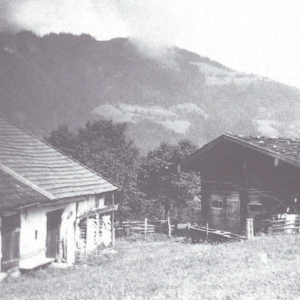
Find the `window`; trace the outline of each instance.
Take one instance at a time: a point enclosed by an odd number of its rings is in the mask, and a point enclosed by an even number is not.
[[[223,200],[219,199],[221,200],[212,200],[211,205],[212,209],[213,208],[223,209]]]
[[[105,202],[104,202],[106,206],[109,206],[113,204],[113,202],[112,195],[110,194],[106,194],[105,197]]]
[[[98,208],[103,207],[104,205],[104,198],[103,194],[99,194],[101,195],[96,195],[95,200],[95,207]]]
[[[100,203],[99,195],[96,195],[95,200],[95,207],[98,208]]]
[[[248,208],[249,212],[262,212],[262,204],[256,203],[250,204],[252,203],[248,204]]]

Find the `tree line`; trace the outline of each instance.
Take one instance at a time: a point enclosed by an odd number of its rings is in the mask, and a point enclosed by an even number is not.
[[[196,146],[188,140],[183,140],[174,145],[163,141],[156,149],[151,151],[145,156],[141,156],[138,149],[126,135],[126,123],[114,123],[110,120],[97,120],[86,124],[75,131],[71,131],[68,126],[62,126],[52,132],[46,141],[65,154],[97,172],[105,178],[121,186],[121,190],[115,194],[115,200],[119,207],[118,216],[119,220],[140,218],[144,217],[161,219],[169,216],[185,220],[195,214],[200,208],[200,174],[196,172],[177,172],[176,165],[184,158],[196,150]]]

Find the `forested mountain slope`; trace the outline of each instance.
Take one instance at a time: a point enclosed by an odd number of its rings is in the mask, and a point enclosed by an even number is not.
[[[144,152],[152,148],[163,140],[174,142],[184,138],[189,138],[199,145],[226,131],[236,134],[247,135],[285,136],[295,138],[300,137],[300,128],[298,118],[300,111],[300,90],[260,77],[237,72],[229,69],[219,63],[193,53],[177,48],[171,48],[164,51],[159,56],[154,50],[152,56],[151,47],[145,53],[128,39],[114,39],[110,41],[98,41],[87,35],[76,36],[69,34],[51,34],[40,38],[28,31],[15,34],[0,33],[0,112],[21,127],[41,137],[45,137],[52,130],[63,124],[68,124],[73,128],[91,119],[100,118],[111,118],[115,121],[128,122],[127,133]]]

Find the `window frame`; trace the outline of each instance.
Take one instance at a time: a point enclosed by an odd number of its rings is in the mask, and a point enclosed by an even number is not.
[[[218,209],[223,210],[224,208],[224,200],[222,199],[215,199],[213,200],[212,198],[211,203],[211,208],[214,209]],[[218,203],[216,207],[214,204],[214,203]],[[221,202],[221,206],[220,204]]]

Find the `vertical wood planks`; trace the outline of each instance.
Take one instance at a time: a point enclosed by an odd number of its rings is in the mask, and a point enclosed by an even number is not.
[[[253,228],[253,219],[251,218],[247,218],[246,221],[246,236],[247,240],[253,240],[254,235]]]

